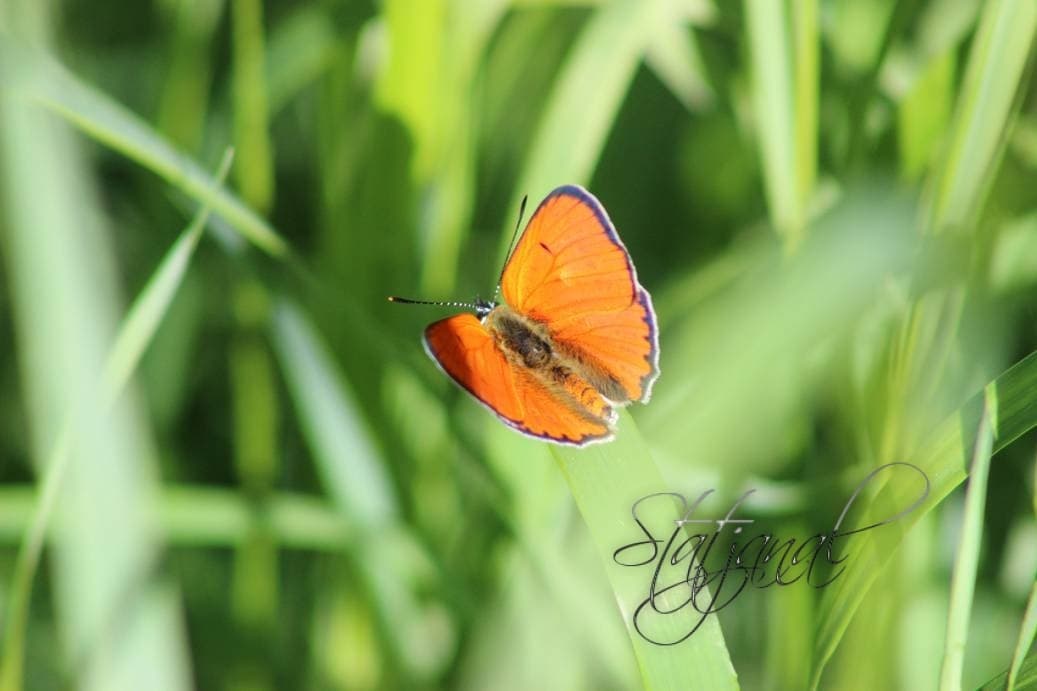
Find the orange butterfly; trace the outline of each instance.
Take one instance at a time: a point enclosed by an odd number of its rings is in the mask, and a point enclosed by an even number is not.
[[[659,369],[656,319],[648,292],[639,284],[630,258],[600,202],[582,187],[567,185],[553,190],[538,206],[502,272],[498,288],[505,302],[437,303],[390,297],[395,302],[465,306],[476,312],[455,315],[429,325],[423,337],[426,351],[445,373],[516,431],[539,439],[579,446],[612,439],[617,407],[633,401],[647,402]]]

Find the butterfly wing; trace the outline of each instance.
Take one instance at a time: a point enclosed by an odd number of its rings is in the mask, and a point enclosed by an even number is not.
[[[561,443],[579,445],[610,438],[612,433],[605,421],[572,404],[552,391],[526,371],[510,363],[495,343],[491,334],[475,316],[467,313],[453,316],[433,323],[425,331],[424,341],[427,352],[449,376],[510,426],[527,435]]]
[[[647,401],[658,372],[657,324],[649,295],[639,283],[630,258],[601,204],[587,190],[571,185],[555,189],[537,208],[504,269],[501,282],[502,295],[511,307],[523,315],[545,324],[555,343],[583,365],[587,378],[605,397],[614,402]]]

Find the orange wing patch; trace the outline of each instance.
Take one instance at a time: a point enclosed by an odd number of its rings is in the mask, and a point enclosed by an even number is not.
[[[550,327],[554,341],[570,352],[575,359],[581,361],[591,383],[611,401],[621,404],[631,401],[648,402],[653,384],[658,374],[656,360],[658,347],[653,309],[647,292],[639,288],[638,299],[622,310],[611,312],[599,312],[576,316],[552,322]]]
[[[582,366],[584,376],[609,400],[618,404],[649,400],[651,387],[658,375],[658,346],[656,320],[649,295],[639,283],[628,254],[601,204],[581,187],[567,186],[554,190],[536,210],[503,272],[501,287],[504,298],[515,311],[546,326],[553,341]]]
[[[425,346],[430,355],[452,379],[513,428],[528,435],[561,443],[580,445],[612,437],[607,421],[596,417],[580,405],[574,405],[527,371],[509,361],[494,341],[492,335],[473,314],[460,314],[432,323],[425,331]]]
[[[545,199],[535,212],[508,262],[502,277],[501,290],[506,302],[518,312],[540,321],[548,321],[591,312],[609,312],[624,308],[633,301],[635,293],[632,267],[624,247],[611,237],[588,199],[568,192],[579,188],[559,188]]]

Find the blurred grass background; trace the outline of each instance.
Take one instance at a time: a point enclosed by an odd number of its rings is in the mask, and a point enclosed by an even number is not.
[[[1037,409],[1037,276],[1037,99],[1033,71],[1037,8],[1032,0],[745,0],[407,0],[276,3],[257,0],[168,0],[98,3],[9,0],[0,7],[0,410],[0,686],[12,689],[734,688],[942,689],[1036,685],[1037,527],[1034,469]],[[420,332],[441,310],[388,306],[388,293],[458,300],[492,293],[520,200],[571,182],[586,185],[608,208],[659,311],[662,373],[651,404],[623,416],[617,443],[564,453],[515,435],[452,387],[420,350]],[[617,571],[611,550],[638,538],[624,522],[637,485],[692,495],[716,487],[712,513],[755,487],[744,513],[766,531],[803,538],[830,528],[853,488],[875,466],[909,460],[929,472],[933,494],[900,528],[862,539],[846,577],[822,591],[803,584],[746,593],[685,645],[655,649],[628,635],[625,616],[651,576]],[[913,490],[891,478],[867,503],[877,515]]]

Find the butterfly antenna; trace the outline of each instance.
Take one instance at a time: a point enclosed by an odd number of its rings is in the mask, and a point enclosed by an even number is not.
[[[494,293],[494,303],[498,299],[504,272],[507,266],[507,262],[514,248],[518,236],[528,199],[528,195],[524,195],[521,201],[518,218],[508,247],[508,251],[497,281]]]
[[[396,296],[389,296],[387,301],[402,304],[427,305],[435,306],[454,307],[471,309],[475,310],[478,306],[474,303],[455,301],[434,301],[414,299]]]

